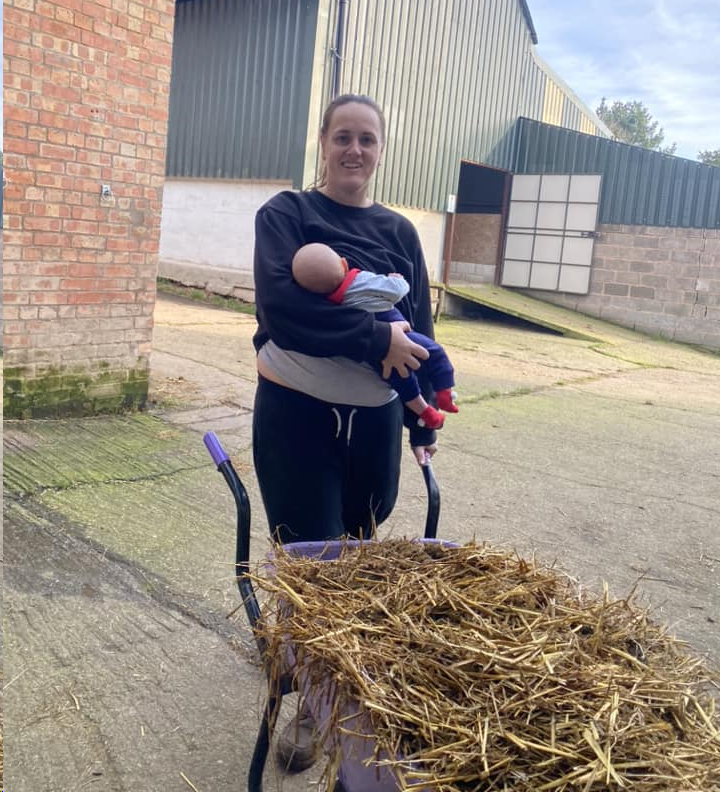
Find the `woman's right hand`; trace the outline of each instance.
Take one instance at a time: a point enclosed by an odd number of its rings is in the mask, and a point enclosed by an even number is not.
[[[421,362],[429,357],[429,353],[425,348],[411,340],[406,334],[411,328],[408,322],[398,322],[390,322],[391,336],[387,354],[382,363],[383,368],[382,375],[385,379],[390,375],[393,368],[404,378],[408,377],[410,373],[409,369],[416,370],[420,368]]]

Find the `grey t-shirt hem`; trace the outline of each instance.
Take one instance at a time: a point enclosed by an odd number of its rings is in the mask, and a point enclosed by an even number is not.
[[[282,349],[269,340],[263,345],[258,354],[265,367],[292,389],[321,400],[332,403],[366,407],[379,407],[397,398],[397,394],[369,364],[357,362],[345,357],[313,357],[297,352]]]

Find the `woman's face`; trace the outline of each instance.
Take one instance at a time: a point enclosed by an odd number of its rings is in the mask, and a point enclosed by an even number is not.
[[[384,146],[380,119],[372,107],[358,102],[351,102],[335,108],[329,126],[320,139],[325,169],[325,183],[321,191],[341,203],[358,206],[369,205],[368,186],[379,163]]]

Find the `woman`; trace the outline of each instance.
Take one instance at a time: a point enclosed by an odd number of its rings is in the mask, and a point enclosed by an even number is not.
[[[254,338],[259,376],[254,411],[253,440],[254,463],[272,534],[280,542],[336,538],[342,535],[366,536],[390,514],[396,500],[400,468],[403,409],[394,392],[377,377],[370,364],[382,361],[385,375],[394,367],[402,376],[418,369],[428,352],[405,336],[410,327],[432,337],[433,327],[426,267],[417,233],[409,220],[369,199],[369,185],[382,156],[385,142],[385,122],[381,109],[368,97],[347,95],[336,98],[325,111],[320,137],[324,171],[315,190],[279,193],[261,208],[256,216],[255,281],[258,328]],[[409,323],[384,323],[362,310],[335,306],[301,288],[292,278],[291,263],[296,250],[311,241],[330,244],[356,266],[385,274],[398,271],[410,285],[410,292],[398,306]],[[421,465],[436,451],[434,432],[418,427],[416,419],[410,412],[406,419],[415,456]],[[423,392],[427,399],[432,392],[425,378]]]
[[[384,377],[394,368],[403,376],[416,370],[426,400],[433,395],[419,364],[429,353],[405,335],[410,328],[432,337],[433,331],[427,272],[418,236],[410,221],[369,199],[369,187],[385,146],[385,121],[381,109],[368,97],[346,94],[335,99],[325,111],[320,137],[324,172],[314,190],[281,193],[266,203],[257,214],[254,271],[258,328],[254,338],[257,355],[258,378],[253,417],[253,452],[255,469],[272,535],[279,542],[333,539],[346,534],[366,537],[391,514],[398,492],[403,422],[410,428],[410,441],[417,461],[422,465],[436,452],[435,431],[417,426],[417,417],[403,406],[397,395],[377,374],[371,364],[382,362]],[[397,305],[407,322],[384,323],[365,310],[336,305],[300,287],[292,278],[291,263],[298,248],[312,242],[328,243],[355,267],[385,274],[400,273],[411,286],[408,295]],[[301,713],[278,739],[278,757],[287,770],[298,771],[311,765],[316,757],[311,718]]]
[[[410,327],[432,337],[433,329],[426,267],[417,233],[409,220],[369,199],[369,187],[385,146],[385,122],[381,109],[367,96],[343,95],[334,100],[325,111],[320,137],[324,171],[315,190],[279,193],[259,210],[256,219],[255,280],[258,329],[254,338],[259,376],[254,411],[253,440],[254,463],[272,534],[280,542],[336,538],[342,535],[366,536],[390,515],[397,496],[400,468],[403,407],[392,390],[378,378],[370,364],[381,361],[386,375],[393,367],[403,376],[418,369],[428,352],[405,336]],[[292,278],[291,263],[296,250],[311,241],[330,244],[356,266],[384,274],[399,272],[410,285],[410,292],[398,306],[409,323],[382,323],[363,310],[337,307],[301,288]],[[434,432],[420,428],[410,412],[405,421],[417,461],[421,464],[436,451]],[[431,398],[431,390],[425,378],[423,396]]]

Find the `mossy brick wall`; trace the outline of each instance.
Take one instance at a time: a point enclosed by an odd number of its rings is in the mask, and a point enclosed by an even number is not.
[[[4,413],[11,418],[105,412],[140,407],[146,401],[164,176],[174,9],[173,0],[4,0],[4,166],[8,184],[4,193]],[[102,185],[109,186],[112,195],[102,196]]]
[[[586,296],[532,292],[533,296],[642,332],[685,343],[695,344],[720,351],[720,232],[715,229],[694,229],[645,226],[601,225],[594,249],[590,293]]]

